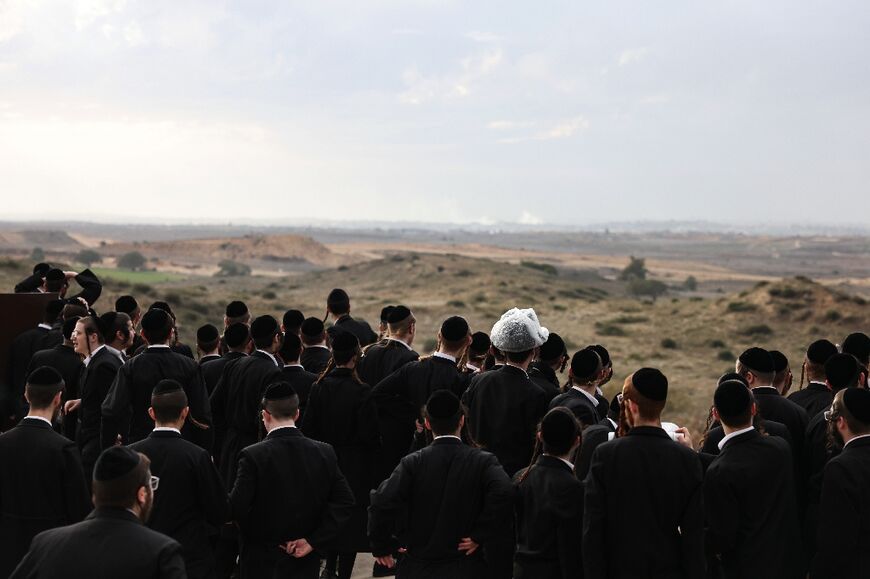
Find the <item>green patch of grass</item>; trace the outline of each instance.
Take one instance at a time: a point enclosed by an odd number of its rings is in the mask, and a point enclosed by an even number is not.
[[[152,271],[135,271],[122,269],[102,268],[92,268],[92,270],[98,277],[112,280],[123,281],[130,283],[147,283],[151,284],[178,281],[186,279],[185,275],[170,272]]]
[[[835,310],[829,310],[824,314],[824,319],[829,322],[836,322],[842,319],[842,315],[839,311]]]
[[[722,350],[718,352],[717,357],[720,360],[724,361],[733,362],[736,358],[733,353],[729,350]]]
[[[558,275],[558,271],[556,267],[550,264],[541,263],[530,261],[521,261],[520,265],[525,267],[544,272],[546,274],[555,276]]]
[[[596,322],[595,326],[596,328],[596,333],[601,336],[626,336],[627,334],[625,330],[621,326],[613,324],[606,323]]]
[[[670,338],[665,338],[661,340],[660,345],[662,348],[669,349],[678,349],[679,347],[678,343],[674,340]]]
[[[460,300],[449,300],[446,305],[450,307],[457,308],[462,308],[466,307],[466,305],[464,301]]]
[[[721,340],[717,339],[713,339],[712,341],[711,339],[708,345],[712,348],[725,348],[726,344]]]
[[[730,302],[727,307],[727,312],[752,312],[757,310],[757,306],[751,303],[740,301],[736,301],[734,302]]]
[[[649,321],[649,318],[644,316],[621,315],[609,321],[608,323],[615,324],[631,324],[644,323]]]

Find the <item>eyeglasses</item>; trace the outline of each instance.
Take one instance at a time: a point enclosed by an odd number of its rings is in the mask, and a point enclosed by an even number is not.
[[[151,476],[149,481],[149,485],[152,491],[156,491],[157,490],[159,486],[160,478],[156,476]]]
[[[825,420],[828,422],[832,422],[839,418],[840,416],[832,409],[828,409],[830,410],[825,411],[823,415]]]

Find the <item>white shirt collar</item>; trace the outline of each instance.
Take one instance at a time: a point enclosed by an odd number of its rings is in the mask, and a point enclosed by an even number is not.
[[[329,350],[328,346],[324,344],[317,344],[315,345],[309,345],[305,346],[305,349],[318,348],[326,349]]]
[[[456,362],[456,357],[451,355],[436,351],[431,355],[434,357],[442,358],[450,361],[454,363]]]
[[[479,367],[469,363],[466,363],[466,368],[474,372],[479,372],[480,370],[480,368]]]
[[[166,344],[151,344],[153,345],[148,345],[147,349],[166,348],[170,348],[170,345]]]
[[[444,438],[451,438],[456,439],[461,441],[461,437],[454,435],[438,435],[433,438],[433,440],[436,440]]]
[[[567,460],[563,458],[559,457],[554,457],[557,458],[565,464],[573,471],[574,467],[574,464]],[[548,455],[551,456],[553,455]]]
[[[401,344],[406,347],[409,351],[412,351],[412,347],[401,339],[391,337],[387,337],[386,339],[392,341],[397,342]]]
[[[588,400],[592,403],[594,407],[597,407],[598,401],[595,396],[590,394],[578,386],[575,385],[571,388],[578,391],[585,395]]]
[[[44,323],[40,323],[39,325],[38,323],[38,328],[40,328],[50,330],[52,329],[52,326],[48,324]]]
[[[274,355],[264,350],[259,349],[255,350],[262,353],[266,355],[275,363],[276,367],[280,367],[279,363]]]
[[[180,434],[181,434],[180,430],[173,427],[156,427],[152,430],[155,432],[164,432],[162,431],[170,432],[174,432]]]
[[[123,362],[125,361],[125,357],[121,351],[111,346],[107,345],[105,345],[106,349],[117,357]]]
[[[298,427],[294,424],[295,425],[285,425],[276,427],[268,431],[268,434],[272,434],[271,433],[281,429],[290,428],[296,428]]]
[[[761,389],[771,389],[777,392],[778,393],[779,392],[774,385],[762,385],[760,386],[756,386],[752,388],[752,390]]]
[[[613,427],[614,429],[618,429],[618,425],[614,420],[609,417],[606,417],[606,418],[610,423]]]
[[[53,427],[53,425],[51,421],[43,417],[39,416],[31,415],[27,415],[26,418],[38,420],[42,421],[49,425]]]
[[[285,363],[284,368],[295,367],[303,367],[301,364],[297,363],[293,363],[289,364],[286,364]]]
[[[601,388],[597,386],[595,388],[597,396],[603,396],[603,392]]]
[[[508,363],[502,365],[505,366],[510,367],[523,372],[526,376],[528,379],[528,371],[518,366]]]
[[[87,367],[93,356],[98,352],[104,348],[106,348],[106,344],[101,344],[95,349],[91,351],[90,355],[86,357],[83,361],[84,365]]]
[[[720,451],[721,451],[726,443],[730,440],[738,436],[751,431],[754,430],[754,426],[749,426],[749,427],[735,431],[723,437],[723,439],[718,443],[718,447]]]
[[[844,448],[853,441],[858,439],[870,437],[870,434],[862,434],[864,435],[859,435],[851,439],[847,442],[844,444]]]

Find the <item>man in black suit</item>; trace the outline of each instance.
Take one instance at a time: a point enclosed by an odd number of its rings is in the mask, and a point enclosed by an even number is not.
[[[299,361],[302,350],[302,342],[296,333],[285,334],[281,348],[278,352],[278,356],[282,363],[282,380],[290,383],[300,400],[300,423],[304,414],[312,384],[319,378],[316,374],[306,371]]]
[[[251,348],[250,326],[236,321],[224,330],[223,341],[227,351],[223,355],[216,359],[201,363],[201,371],[208,394],[211,396],[228,362],[235,359],[247,356]]]
[[[388,321],[389,336],[365,349],[357,367],[357,372],[361,380],[367,384],[374,386],[391,373],[405,364],[418,359],[419,355],[412,347],[416,332],[416,319],[406,306],[394,306],[388,316]]]
[[[566,579],[583,577],[581,550],[578,544],[582,536],[584,484],[573,475],[574,466],[570,460],[580,443],[581,425],[568,409],[560,407],[549,411],[543,419],[537,436],[543,452],[532,466],[517,473],[514,478],[516,487],[517,552],[515,558],[514,579]]]
[[[729,380],[718,385],[714,395],[714,416],[721,424],[726,434],[719,444],[720,453],[707,468],[703,484],[707,529],[706,539],[711,558],[711,566],[720,566],[723,578],[740,579],[747,577],[778,577],[784,579],[798,579],[805,576],[806,570],[801,551],[791,450],[787,442],[778,437],[761,435],[752,425],[756,407],[750,391],[741,381]]]
[[[16,427],[0,436],[0,545],[0,577],[8,577],[26,552],[33,537],[44,530],[81,521],[92,508],[78,451],[74,443],[53,431],[51,425],[60,408],[64,382],[58,371],[42,365],[29,374],[24,394],[29,404],[29,413]]]
[[[72,303],[80,298],[86,301],[88,306],[92,306],[100,296],[102,291],[102,283],[90,269],[86,269],[79,273],[72,271],[65,271],[55,268],[51,268],[43,271],[34,271],[33,275],[18,283],[15,287],[15,293],[58,293],[61,299],[65,299],[67,303]],[[75,280],[82,289],[80,293],[70,297],[66,297],[70,279]]]
[[[569,359],[564,341],[557,333],[551,332],[546,341],[539,350],[538,356],[529,366],[529,377],[552,399],[559,395],[561,391],[561,385],[557,373],[563,372]]]
[[[702,498],[702,465],[697,453],[683,445],[692,443],[685,428],[677,433],[683,444],[674,441],[661,427],[661,414],[666,403],[668,384],[666,377],[657,369],[642,368],[627,378],[623,388],[620,423],[625,434],[601,445],[595,450],[585,483],[584,526],[582,545],[586,579],[629,579],[654,575],[664,578],[702,579],[705,575],[705,565],[703,535],[704,517]]]
[[[504,314],[493,327],[491,337],[493,346],[506,354],[506,364],[498,369],[475,375],[462,399],[469,413],[468,430],[473,440],[484,449],[496,455],[509,476],[529,465],[532,458],[538,422],[546,412],[548,403],[547,394],[531,381],[527,373],[528,366],[548,336],[548,331],[541,327],[533,310],[521,310],[514,308]]]
[[[847,579],[865,576],[870,566],[870,553],[866,547],[870,539],[870,528],[866,525],[870,517],[870,498],[867,494],[867,489],[870,485],[870,392],[862,388],[847,388],[836,393],[831,409],[825,413],[831,435],[844,448],[838,456],[831,459],[825,467],[821,498],[820,518],[818,530],[818,551],[813,561],[810,578]]]
[[[63,342],[55,347],[36,352],[31,359],[28,371],[28,375],[41,366],[48,366],[54,369],[62,376],[64,383],[61,408],[69,400],[78,399],[78,382],[84,368],[81,356],[75,351],[72,340],[72,334],[79,319],[78,317],[72,317],[64,321],[62,328]],[[55,416],[63,421],[59,431],[71,440],[75,440],[78,416],[78,412],[76,411],[69,415]]]
[[[150,458],[152,474],[160,478],[162,483],[155,498],[151,516],[147,523],[150,528],[169,536],[181,543],[188,578],[207,578],[215,576],[215,555],[208,538],[229,519],[228,496],[208,452],[181,437],[181,429],[188,414],[187,397],[179,383],[173,380],[162,380],[154,387],[149,412],[156,425],[154,431],[145,439],[133,444],[130,448]]]
[[[463,444],[460,434],[465,419],[458,398],[447,390],[436,390],[425,405],[425,426],[435,435],[432,444],[403,458],[393,474],[371,493],[368,528],[373,554],[381,565],[392,568],[395,564],[392,554],[400,548],[407,550],[399,564],[398,577],[467,579],[486,577],[487,567],[481,548],[513,541],[511,520],[513,491],[510,481],[493,454]]]
[[[770,354],[773,360],[775,374],[773,382],[773,386],[784,396],[788,396],[793,382],[793,376],[788,358],[780,351],[771,349]]]
[[[812,343],[807,350],[802,369],[802,377],[806,376],[809,383],[805,389],[801,389],[789,395],[787,399],[802,407],[810,418],[830,408],[833,398],[833,394],[825,381],[825,364],[830,358],[838,353],[836,346],[828,340],[822,339]]]
[[[249,356],[228,362],[211,398],[215,424],[215,443],[219,448],[220,460],[219,469],[225,484],[229,489],[234,482],[239,453],[244,448],[260,440],[260,428],[258,413],[263,394],[267,386],[282,379],[281,367],[276,357],[283,339],[277,320],[270,316],[260,316],[254,320],[251,326],[251,333],[256,350]]]
[[[211,324],[205,324],[197,329],[196,342],[196,347],[199,365],[202,367],[205,363],[219,359],[221,357],[219,352],[221,337],[216,327]]]
[[[327,334],[324,327],[323,321],[317,318],[309,317],[303,323],[300,330],[300,335],[304,348],[300,358],[300,362],[306,370],[319,375],[326,367],[331,356],[330,348],[327,344]]]
[[[71,336],[75,351],[84,358],[84,369],[79,380],[78,399],[68,400],[64,406],[64,413],[68,416],[78,410],[79,424],[77,440],[81,453],[86,479],[91,482],[94,465],[100,453],[100,432],[102,405],[111,387],[122,364],[121,359],[106,348],[104,337],[97,318],[89,316],[78,320]]]
[[[577,478],[582,481],[586,478],[595,449],[601,444],[616,437],[620,410],[620,393],[613,397],[608,407],[608,414],[604,419],[600,420],[598,424],[587,427],[583,430],[581,445],[574,460],[575,466],[574,471]]]
[[[16,420],[26,414],[26,408],[24,404],[24,388],[31,358],[38,351],[53,347],[63,339],[51,344],[48,339],[54,325],[58,319],[65,304],[62,300],[52,300],[46,304],[44,312],[43,321],[36,326],[23,332],[14,338],[11,345],[9,362],[10,368],[11,389],[10,394],[11,411],[15,413]]]
[[[575,353],[571,360],[571,366],[569,372],[569,388],[563,393],[555,397],[549,404],[549,408],[564,407],[571,411],[584,427],[595,425],[600,421],[597,409],[598,401],[595,396],[597,383],[602,374],[602,365],[599,355],[592,349],[587,347]]]
[[[852,354],[863,368],[864,380],[863,387],[868,388],[868,380],[870,380],[870,337],[866,334],[862,332],[856,332],[847,336],[843,341],[841,345],[841,349],[842,353]]]
[[[130,295],[123,295],[118,298],[115,303],[115,312],[124,313],[128,315],[131,321],[134,332],[131,345],[127,348],[126,353],[127,357],[132,357],[140,348],[144,348],[145,344],[144,340],[138,332],[139,326],[141,319],[141,309],[136,299]]]
[[[354,501],[352,492],[338,466],[337,458],[330,445],[305,438],[295,425],[299,412],[299,399],[288,382],[277,382],[267,387],[262,400],[262,420],[268,434],[263,441],[247,447],[240,452],[237,476],[230,497],[233,519],[239,526],[242,542],[240,564],[242,578],[265,578],[291,577],[305,579],[316,579],[319,572],[319,554],[324,552],[348,518]]]
[[[190,410],[183,431],[185,438],[208,449],[211,421],[211,412],[207,394],[198,365],[192,358],[171,351],[169,344],[172,328],[172,319],[166,311],[156,308],[147,311],[142,320],[142,334],[149,346],[143,352],[130,359],[120,368],[102,405],[101,444],[104,449],[119,441],[126,444],[142,440],[152,431],[154,423],[148,413],[153,386],[162,379],[172,379],[181,383],[189,400]]]
[[[378,337],[367,322],[352,318],[350,314],[351,309],[349,296],[345,290],[337,288],[331,291],[327,299],[327,317],[331,316],[333,319],[333,326],[328,331],[331,337],[335,331],[347,331],[358,337],[361,347],[364,347],[377,341]]]
[[[431,394],[438,389],[448,389],[460,398],[469,383],[471,375],[462,372],[456,365],[471,341],[468,323],[463,317],[452,316],[442,323],[437,336],[437,351],[431,356],[405,364],[379,382],[373,389],[372,394],[378,408],[379,428],[383,442],[380,451],[378,481],[387,478],[402,458],[411,451],[415,438],[415,427],[417,423],[422,424],[422,410]]]
[[[159,479],[151,476],[148,458],[126,447],[117,446],[108,449],[102,453],[96,464],[93,481],[95,510],[84,521],[68,526],[46,531],[35,537],[28,552],[11,576],[12,579],[35,579],[45,577],[108,577],[128,579],[184,579],[186,575],[180,545],[174,540],[146,527],[143,523],[148,518]]]

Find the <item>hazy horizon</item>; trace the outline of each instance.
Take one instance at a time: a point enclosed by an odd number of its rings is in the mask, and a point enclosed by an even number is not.
[[[671,3],[626,2],[583,5],[564,1],[541,7],[519,2],[401,1],[231,4],[223,2],[0,0],[0,172],[4,193],[3,220],[143,220],[137,222],[264,223],[295,222],[437,223],[558,227],[634,222],[706,222],[755,229],[827,225],[864,228],[861,216],[870,169],[869,5],[854,0],[821,5],[789,2]]]

